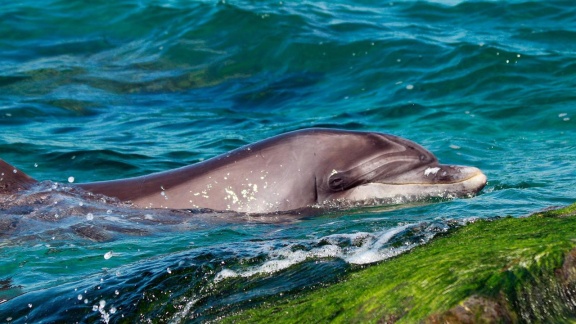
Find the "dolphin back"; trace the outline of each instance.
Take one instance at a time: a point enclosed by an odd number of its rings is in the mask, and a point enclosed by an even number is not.
[[[0,160],[0,194],[8,194],[22,190],[26,189],[35,183],[37,183],[37,181],[18,169],[1,159]]]

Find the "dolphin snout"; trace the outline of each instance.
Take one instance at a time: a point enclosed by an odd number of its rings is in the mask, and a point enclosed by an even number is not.
[[[435,166],[427,167],[423,172],[424,178],[434,183],[454,183],[461,182],[476,176],[480,174],[483,174],[478,168],[465,166],[447,165],[437,165]]]
[[[462,166],[458,166],[458,173],[460,176],[460,181],[464,186],[468,190],[474,192],[478,192],[483,189],[487,182],[487,178],[485,174],[479,169],[475,167]]]
[[[487,182],[487,178],[485,174],[479,169],[474,167],[467,167],[473,170],[468,171],[473,175],[469,178],[470,179],[465,180],[467,186],[471,188],[471,190],[475,192],[479,192],[481,190],[486,186]]]
[[[481,190],[487,183],[487,178],[481,170],[475,167],[451,165],[437,165],[435,166],[428,167],[423,170],[423,179],[432,184],[460,184],[465,192],[473,192],[475,193]]]

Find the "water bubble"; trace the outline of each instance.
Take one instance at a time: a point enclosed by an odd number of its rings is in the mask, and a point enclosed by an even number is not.
[[[18,172],[15,168],[13,171],[14,175],[15,174]]]
[[[38,167],[38,164],[36,163],[34,163],[34,167]]]
[[[83,298],[82,294],[80,294],[77,296],[78,300],[82,300]]]
[[[106,253],[105,252],[104,259],[108,260],[109,259],[113,256],[113,252],[111,251],[110,251]]]
[[[92,213],[88,213],[86,216],[86,219],[89,221],[93,220],[94,217]]]
[[[117,310],[116,307],[111,307],[109,311],[110,314],[115,314]]]
[[[79,206],[83,207],[81,206],[83,206],[83,202],[79,202]]]
[[[170,268],[167,268],[167,271],[170,275],[172,272]]]
[[[68,177],[68,181],[69,183],[73,183],[75,179],[73,176],[69,176],[71,177]]]
[[[118,295],[119,295],[120,291],[119,293],[119,290],[115,290],[115,294]]]
[[[406,86],[407,91],[408,90],[410,90],[414,89],[414,85],[410,84]]]

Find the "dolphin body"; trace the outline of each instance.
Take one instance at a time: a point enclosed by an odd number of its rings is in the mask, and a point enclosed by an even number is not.
[[[312,207],[350,207],[362,205],[374,205],[393,204],[424,200],[435,197],[448,198],[473,196],[486,185],[487,178],[478,168],[440,164],[435,156],[418,144],[402,138],[381,133],[312,128],[283,134],[248,145],[199,163],[167,171],[126,179],[88,183],[74,184],[87,191],[117,198],[122,201],[130,201],[138,208],[194,209],[205,208],[220,211],[231,211],[262,214],[297,210]],[[8,194],[28,187],[37,181],[0,159],[0,194]]]

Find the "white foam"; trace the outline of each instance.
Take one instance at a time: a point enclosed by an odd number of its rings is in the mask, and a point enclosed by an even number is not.
[[[190,312],[190,311],[195,304],[200,300],[198,297],[197,299],[193,299],[189,301],[187,301],[185,307],[179,312],[178,312],[170,319],[169,323],[179,323],[183,322],[183,320]]]
[[[237,277],[240,275],[236,272],[228,269],[224,269],[218,273],[214,279],[215,282],[218,282],[228,278],[232,278]]]
[[[404,225],[380,233],[377,240],[374,242],[369,241],[364,244],[358,249],[343,259],[347,262],[354,264],[365,264],[377,262],[396,255],[404,251],[406,248],[400,249],[387,248],[382,249],[384,245],[390,241],[394,236],[413,225]]]
[[[335,234],[327,236],[301,244],[297,243],[279,248],[268,252],[269,258],[263,264],[252,267],[242,271],[236,271],[229,269],[224,269],[217,274],[214,280],[216,282],[235,277],[249,277],[260,274],[271,274],[288,268],[296,264],[304,262],[311,259],[332,258],[338,258],[352,264],[367,264],[377,262],[397,255],[410,249],[416,245],[408,244],[397,248],[384,246],[395,236],[415,224],[407,224],[375,233],[371,233],[361,232],[349,234]],[[300,245],[317,246],[306,250],[300,249],[294,250],[294,247]]]

